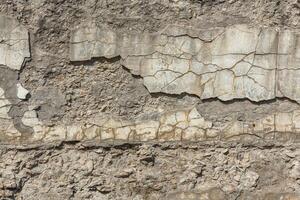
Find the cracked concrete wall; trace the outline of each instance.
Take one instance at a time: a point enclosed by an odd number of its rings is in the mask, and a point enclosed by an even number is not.
[[[71,61],[82,61],[97,57],[104,57],[109,58],[121,56],[123,65],[130,70],[133,74],[142,76],[146,87],[150,93],[160,92],[171,94],[178,94],[185,93],[197,95],[202,99],[218,98],[224,101],[246,98],[255,101],[269,100],[278,97],[286,97],[299,102],[298,89],[293,87],[299,84],[297,73],[300,62],[300,53],[299,35],[297,30],[285,30],[279,31],[269,28],[255,28],[244,25],[237,25],[229,27],[206,29],[193,29],[188,27],[168,26],[163,30],[154,34],[142,34],[118,33],[103,27],[98,27],[94,24],[75,30],[71,37],[70,57]],[[286,84],[285,79],[291,80]]]
[[[299,175],[300,107],[299,73],[300,69],[300,8],[299,1],[281,0],[271,1],[253,0],[213,1],[155,0],[151,1],[133,0],[116,1],[112,0],[49,0],[21,1],[9,0],[0,4],[0,199],[133,199],[137,200],[174,199],[240,199],[300,199]]]

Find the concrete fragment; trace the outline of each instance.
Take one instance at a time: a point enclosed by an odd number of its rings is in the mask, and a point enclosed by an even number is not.
[[[24,88],[20,83],[17,83],[17,96],[18,98],[23,100],[27,99],[29,92],[29,91]]]

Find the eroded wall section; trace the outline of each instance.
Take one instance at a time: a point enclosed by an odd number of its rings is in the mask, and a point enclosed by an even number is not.
[[[299,103],[300,93],[299,84],[300,52],[299,35],[297,30],[279,30],[271,28],[254,28],[244,24],[225,27],[206,29],[195,29],[191,27],[169,26],[158,33],[144,34],[123,33],[103,27],[98,27],[94,23],[78,27],[72,32],[70,46],[70,59],[72,63],[88,61],[96,57],[117,58],[121,59],[121,64],[130,70],[131,74],[141,76],[145,85],[150,93],[163,93],[177,95],[183,93],[192,94],[201,99],[209,99],[218,98],[224,101],[249,98],[249,100],[266,104],[265,100],[273,100],[279,97],[285,97]],[[188,105],[170,110],[160,110],[154,113],[145,113],[143,118],[125,119],[113,114],[109,115],[101,113],[82,122],[45,124],[37,112],[37,106],[29,103],[23,104],[29,96],[27,90],[18,82],[20,70],[30,55],[28,31],[14,20],[8,17],[0,16],[1,28],[1,79],[0,84],[1,110],[1,142],[42,142],[70,140],[86,140],[105,141],[110,140],[133,141],[189,141],[232,140],[299,141],[300,127],[300,109],[281,111],[276,110],[254,119],[234,120],[224,120],[220,123],[207,118],[202,115],[197,105]]]
[[[138,0],[109,1],[99,0],[45,0],[25,1],[5,0],[0,5],[0,45],[0,199],[81,200],[85,199],[122,200],[184,200],[206,199],[211,200],[298,200],[300,196],[300,44],[299,1],[283,0],[214,0],[197,1],[175,0],[154,0],[150,1]]]

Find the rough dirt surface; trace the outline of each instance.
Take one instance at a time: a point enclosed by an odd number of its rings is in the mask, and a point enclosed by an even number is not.
[[[30,99],[15,103],[9,113],[16,118],[15,125],[19,130],[28,131],[20,120],[28,105],[35,106],[39,119],[47,126],[83,122],[101,113],[114,115],[124,119],[139,119],[161,110],[171,110],[195,105],[202,116],[216,124],[234,121],[255,120],[279,112],[289,112],[299,108],[299,104],[286,98],[282,98],[256,103],[246,100],[233,100],[226,103],[216,99],[202,100],[192,95],[169,95],[160,93],[150,94],[143,85],[141,77],[133,75],[120,64],[119,58],[109,59],[99,58],[82,62],[71,62],[69,58],[69,44],[71,32],[76,26],[92,21],[123,32],[156,32],[169,24],[177,24],[203,28],[225,26],[244,23],[253,26],[300,30],[300,0],[135,0],[34,0],[30,1],[18,0],[0,0],[0,13],[14,18],[30,32],[31,60],[26,63],[18,74],[12,73],[14,80],[18,79],[25,88],[30,91]],[[300,200],[300,155],[298,143],[263,143],[259,141],[255,143],[212,142],[206,143],[133,143],[129,144],[107,143],[101,144],[92,142],[66,142],[53,144],[21,145],[0,145],[0,199],[46,199],[112,199],[153,200],[157,199],[194,200],[198,199],[217,200],[230,199],[243,200],[257,199],[266,200]]]
[[[294,191],[299,192],[300,158],[299,145],[290,145],[244,144],[207,144],[203,143],[185,144],[112,144],[100,145],[94,144],[67,143],[30,147],[3,147],[0,152],[1,158],[0,162],[1,178],[0,193],[4,199],[120,199],[150,200],[159,199],[186,199],[190,200],[203,199],[214,200],[237,199],[271,199],[275,200],[284,199],[300,199]]]

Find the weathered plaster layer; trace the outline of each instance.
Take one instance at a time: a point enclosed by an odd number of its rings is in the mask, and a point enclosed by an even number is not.
[[[23,100],[26,99],[29,92],[18,82],[18,75],[19,71],[23,65],[30,56],[29,39],[28,31],[15,20],[9,17],[0,14],[0,133],[15,137],[21,136],[20,132],[24,131],[31,132],[30,127],[25,127],[20,121],[23,112],[21,106],[17,106],[18,103]]]
[[[151,93],[161,92],[171,94],[187,93],[197,95],[202,99],[217,98],[225,101],[233,99],[247,98],[253,101],[259,101],[273,99],[277,97],[287,97],[300,103],[300,91],[296,88],[300,81],[297,74],[300,66],[300,49],[299,36],[296,32],[288,30],[279,31],[271,28],[255,28],[244,25],[237,25],[224,28],[202,29],[196,30],[188,27],[170,26],[158,33],[152,34],[133,34],[116,32],[104,27],[98,27],[94,25],[77,28],[71,37],[70,56],[71,61],[78,61],[89,60],[95,57],[104,57],[109,58],[121,56],[123,65],[129,69],[132,74],[143,76],[144,84]]]
[[[0,65],[3,65],[15,70],[20,70],[25,60],[25,59],[30,57],[29,40],[28,36],[28,32],[25,27],[21,26],[16,20],[6,16],[2,15],[0,15]]]
[[[158,142],[173,141],[251,141],[259,140],[266,141],[280,141],[284,142],[289,141],[296,142],[300,141],[300,110],[295,110],[291,112],[278,112],[260,119],[255,120],[235,121],[237,120],[216,124],[207,120],[198,112],[196,108],[179,110],[160,113],[158,117],[147,119],[140,119],[133,121],[123,120],[113,116],[103,116],[92,119],[84,124],[58,125],[50,127],[43,125],[39,120],[34,110],[30,110],[25,113],[22,119],[23,124],[34,129],[34,132],[27,142],[71,141],[93,140],[102,142],[109,141],[114,141],[135,142],[139,141],[144,142],[154,141]],[[8,132],[2,137],[8,139],[5,141],[22,141],[21,134],[11,134]]]

